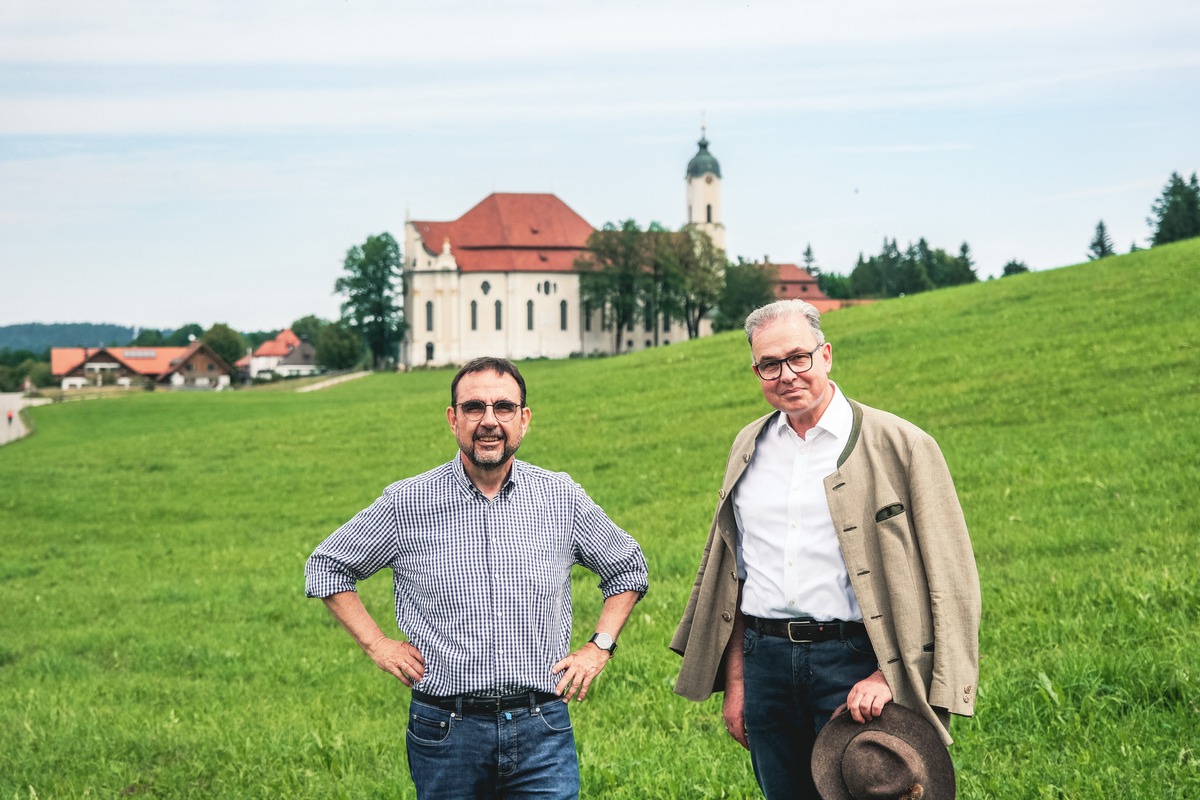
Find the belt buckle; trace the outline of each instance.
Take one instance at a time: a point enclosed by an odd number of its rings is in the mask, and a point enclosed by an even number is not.
[[[477,695],[472,697],[469,703],[469,707],[476,711],[483,713],[498,713],[501,711],[502,697],[497,695],[490,696],[482,695]]]
[[[805,622],[789,621],[787,624],[788,638],[791,643],[812,643],[814,640],[810,638],[797,638],[793,633],[793,626],[801,626],[815,624]]]

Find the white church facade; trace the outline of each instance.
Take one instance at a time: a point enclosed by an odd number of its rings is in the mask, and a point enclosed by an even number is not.
[[[553,358],[617,352],[615,334],[604,310],[585,312],[580,299],[580,279],[574,263],[586,255],[586,243],[594,228],[554,194],[493,193],[455,220],[445,222],[406,220],[403,255],[404,314],[409,326],[398,355],[405,367],[459,364],[478,356],[495,355],[516,359]],[[725,231],[721,214],[721,174],[718,162],[708,151],[708,140],[702,136],[697,154],[689,162],[686,174],[687,221],[708,233],[718,247],[725,248]],[[620,352],[630,352],[688,339],[685,321],[662,319],[654,326],[640,320],[621,332]],[[712,330],[707,320],[702,325],[702,334]]]

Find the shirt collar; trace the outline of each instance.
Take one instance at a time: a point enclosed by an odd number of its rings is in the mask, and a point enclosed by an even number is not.
[[[462,452],[457,450],[451,464],[451,473],[455,481],[467,492],[481,494],[466,474],[462,461]],[[501,495],[518,485],[521,475],[525,468],[525,463],[514,458],[510,471],[500,491]]]

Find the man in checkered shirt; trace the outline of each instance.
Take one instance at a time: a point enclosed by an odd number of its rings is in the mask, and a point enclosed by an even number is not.
[[[460,451],[449,463],[387,487],[379,499],[332,534],[314,551],[306,566],[306,594],[322,598],[332,614],[377,665],[413,690],[406,737],[410,773],[420,798],[575,798],[580,791],[579,772],[567,702],[582,699],[616,650],[616,640],[633,607],[647,589],[647,566],[640,548],[630,535],[616,526],[569,476],[540,469],[514,457],[530,422],[525,383],[515,365],[502,358],[480,358],[465,365],[452,380],[447,419]],[[604,604],[590,641],[571,653],[571,567],[578,563],[599,575]],[[385,568],[393,569],[396,621],[406,640],[389,639],[368,613],[355,590],[356,583]]]

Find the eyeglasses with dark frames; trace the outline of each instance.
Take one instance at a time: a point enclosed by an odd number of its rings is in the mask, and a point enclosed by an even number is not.
[[[482,420],[486,413],[487,408],[491,407],[497,422],[508,422],[514,419],[522,405],[512,401],[502,400],[491,403],[486,403],[476,400],[469,400],[457,405],[467,420],[474,422]]]
[[[825,345],[821,343],[811,351],[794,354],[784,359],[769,359],[761,361],[752,367],[760,380],[766,381],[775,380],[781,377],[784,363],[794,375],[799,375],[808,371],[812,368],[814,361],[814,354]]]

